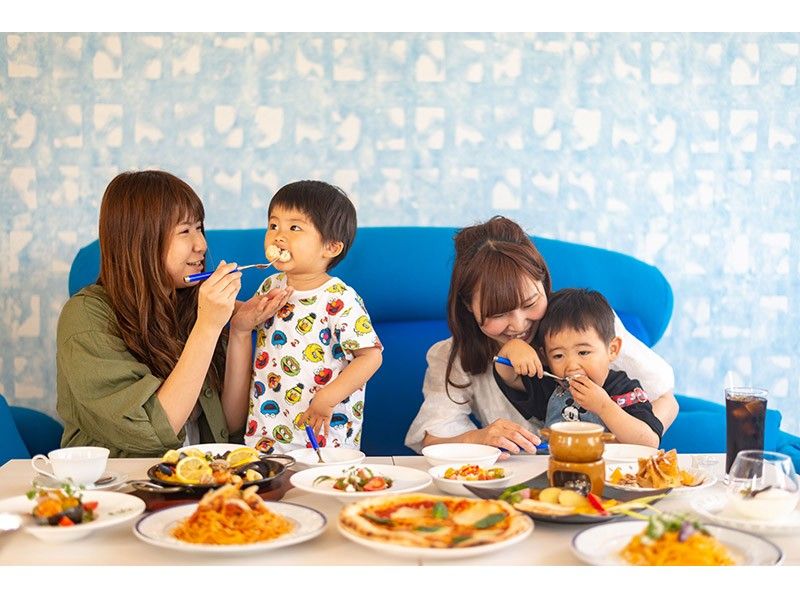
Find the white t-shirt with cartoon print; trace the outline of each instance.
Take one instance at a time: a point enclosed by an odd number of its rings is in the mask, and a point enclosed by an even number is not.
[[[246,444],[267,452],[283,453],[310,445],[305,432],[304,413],[317,391],[336,377],[354,357],[353,351],[360,348],[382,347],[361,299],[354,290],[337,278],[333,277],[318,288],[304,291],[294,291],[283,308],[256,329],[256,343],[250,392],[250,405],[245,437]],[[360,444],[365,391],[363,386],[333,408],[330,424],[330,432],[319,446],[358,448]],[[256,294],[265,294],[272,289],[286,287],[286,273],[278,273],[265,279]]]

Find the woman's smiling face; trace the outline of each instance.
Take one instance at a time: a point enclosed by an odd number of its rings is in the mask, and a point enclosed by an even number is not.
[[[542,283],[526,277],[522,282],[522,302],[514,310],[498,314],[487,314],[481,322],[480,292],[473,293],[470,308],[482,333],[502,345],[511,340],[519,338],[527,342],[531,341],[537,330],[539,321],[543,318],[547,307],[547,298]]]

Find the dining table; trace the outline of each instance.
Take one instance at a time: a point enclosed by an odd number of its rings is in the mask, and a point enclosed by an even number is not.
[[[311,493],[292,486],[280,501],[309,507],[322,513],[328,522],[319,536],[302,543],[270,550],[229,555],[176,551],[143,542],[133,534],[134,520],[112,527],[97,530],[87,537],[67,543],[47,543],[21,530],[0,534],[0,565],[222,565],[396,565],[400,566],[441,565],[579,565],[584,564],[573,552],[571,544],[576,534],[587,528],[587,524],[570,524],[535,521],[532,533],[522,541],[494,552],[460,558],[431,558],[425,555],[398,555],[358,544],[344,537],[337,527],[337,518],[345,503],[331,497]],[[21,495],[30,489],[33,476],[30,460],[11,460],[0,467],[0,499]],[[542,455],[513,455],[497,464],[512,470],[509,485],[525,481],[547,470],[549,457]],[[126,476],[128,480],[145,478],[147,470],[160,460],[149,458],[109,459],[107,470]],[[800,533],[766,537],[783,551],[785,565],[800,565]],[[431,467],[423,456],[374,456],[365,458],[365,465],[398,465],[426,471]],[[691,492],[669,494],[656,505],[662,511],[691,512]],[[723,477],[724,455],[707,455],[708,468],[720,481]],[[724,484],[718,481],[702,492],[725,492]],[[422,492],[443,494],[432,484]]]

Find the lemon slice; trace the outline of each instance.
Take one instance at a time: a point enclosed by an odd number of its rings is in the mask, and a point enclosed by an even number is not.
[[[226,460],[231,467],[237,467],[241,465],[259,460],[259,453],[255,448],[244,446],[233,450],[227,455]]]
[[[167,463],[173,464],[177,464],[180,459],[180,452],[176,450],[171,449],[166,452],[162,458],[162,462]]]
[[[187,448],[181,451],[188,457],[192,457],[205,458],[205,453],[199,449],[191,447],[192,448]]]
[[[187,484],[200,484],[207,480],[213,480],[211,468],[204,458],[190,456],[180,460],[176,466],[175,477],[181,482]]]

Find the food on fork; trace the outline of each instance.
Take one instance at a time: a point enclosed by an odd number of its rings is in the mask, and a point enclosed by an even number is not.
[[[96,519],[97,501],[83,502],[81,494],[76,494],[74,488],[69,484],[63,484],[60,489],[42,489],[35,486],[26,494],[29,499],[37,501],[31,513],[39,525],[44,525],[65,527],[83,523]]]
[[[736,564],[726,547],[715,538],[710,533],[699,521],[684,515],[664,513],[651,516],[644,530],[633,537],[620,553],[627,562],[634,565],[716,566]]]
[[[178,540],[196,544],[211,544],[220,545],[247,544],[272,540],[291,532],[294,526],[289,520],[269,510],[263,500],[257,494],[254,486],[241,490],[240,484],[229,484],[205,494],[199,503],[197,509],[170,532]]]
[[[269,261],[272,262],[278,261],[283,262],[288,262],[291,258],[291,253],[285,249],[281,249],[277,246],[271,243],[266,249],[266,256]]]
[[[665,452],[662,448],[655,456],[638,459],[638,471],[634,474],[624,474],[620,468],[616,468],[610,477],[608,482],[614,485],[657,489],[699,486],[704,479],[685,470],[681,470],[678,465],[677,453],[675,449]]]

